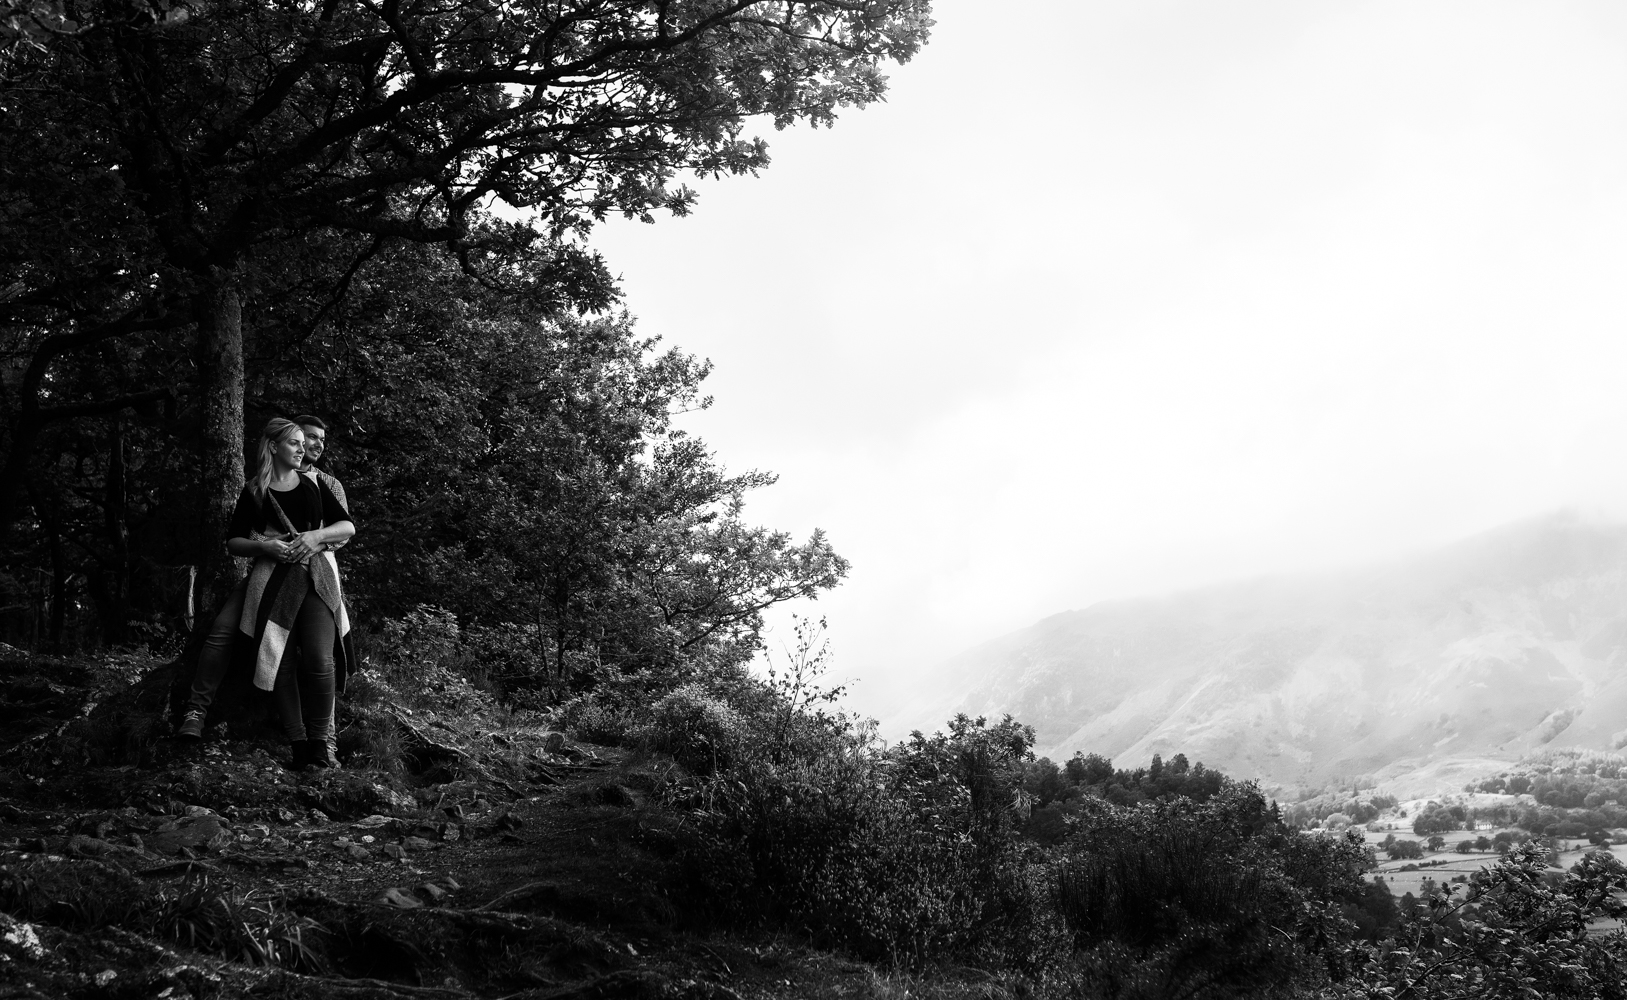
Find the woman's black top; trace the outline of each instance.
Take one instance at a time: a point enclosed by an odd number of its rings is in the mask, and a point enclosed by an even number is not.
[[[269,501],[272,496],[297,531],[304,532],[352,519],[349,513],[328,488],[301,473],[295,487],[286,491],[270,489],[265,499],[257,498],[250,487],[245,487],[239,498],[228,529],[227,537],[251,537],[257,530],[263,534],[285,534],[286,530]]]

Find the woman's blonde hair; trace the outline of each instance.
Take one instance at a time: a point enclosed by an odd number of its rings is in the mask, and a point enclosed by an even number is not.
[[[281,417],[273,417],[266,424],[260,436],[257,451],[259,469],[249,485],[256,499],[264,499],[274,475],[273,457],[276,446],[284,441],[293,433],[303,433],[301,427],[292,421]]]

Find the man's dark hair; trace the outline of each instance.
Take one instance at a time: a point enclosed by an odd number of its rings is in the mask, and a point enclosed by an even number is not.
[[[308,414],[301,414],[292,418],[294,423],[303,426],[315,426],[324,431],[329,429],[325,421],[316,416]]]

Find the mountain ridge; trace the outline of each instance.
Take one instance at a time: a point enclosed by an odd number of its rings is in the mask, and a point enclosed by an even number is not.
[[[1305,790],[1355,781],[1377,782],[1401,793],[1432,794],[1510,764],[1528,752],[1553,745],[1617,750],[1627,742],[1627,526],[1561,513],[1505,526],[1422,554],[1354,570],[1261,578],[1156,597],[1111,600],[1052,616],[973,648],[943,664],[929,686],[951,694],[891,721],[920,724],[960,711],[975,715],[1011,714],[1036,728],[1038,751],[1059,760],[1077,751],[1102,753],[1128,765],[1176,752],[1275,788]]]

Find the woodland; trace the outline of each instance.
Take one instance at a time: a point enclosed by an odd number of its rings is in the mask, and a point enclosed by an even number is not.
[[[684,178],[753,174],[769,165],[759,126],[824,125],[885,95],[885,70],[917,54],[932,28],[927,0],[291,0],[273,3],[0,0],[0,719],[0,996],[17,997],[982,997],[1620,997],[1627,994],[1627,939],[1598,922],[1627,914],[1627,871],[1605,851],[1562,873],[1533,841],[1472,878],[1402,907],[1364,878],[1375,858],[1355,837],[1300,831],[1259,788],[1178,756],[1126,770],[1095,754],[1048,762],[1020,720],[959,717],[894,744],[836,706],[818,622],[802,619],[796,650],[756,670],[765,611],[837,587],[849,567],[822,532],[800,539],[750,520],[745,504],[773,475],[732,471],[678,420],[704,405],[708,363],[639,332],[590,233],[613,213],[650,221],[697,207]],[[341,557],[360,630],[361,664],[340,706],[340,770],[294,773],[251,696],[225,697],[200,746],[172,740],[173,706],[207,617],[242,572],[219,543],[244,475],[245,439],[269,418],[306,412],[330,422],[328,469],[345,483],[360,532]]]

